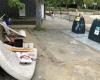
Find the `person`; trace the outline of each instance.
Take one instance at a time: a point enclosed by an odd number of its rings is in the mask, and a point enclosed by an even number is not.
[[[51,13],[51,17],[54,18],[54,12],[52,11]]]
[[[79,12],[77,8],[75,11],[76,16],[77,15],[79,15]]]

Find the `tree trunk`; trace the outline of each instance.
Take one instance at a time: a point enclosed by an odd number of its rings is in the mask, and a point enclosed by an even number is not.
[[[48,5],[44,4],[44,18],[46,18],[46,12],[47,6]]]
[[[41,28],[42,21],[41,8],[41,0],[36,0],[36,29],[37,29]]]

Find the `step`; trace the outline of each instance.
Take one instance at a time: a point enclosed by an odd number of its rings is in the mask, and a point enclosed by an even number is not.
[[[12,19],[13,24],[17,25],[21,24],[19,25],[32,25],[36,23],[35,19],[31,18],[20,18],[16,19]]]

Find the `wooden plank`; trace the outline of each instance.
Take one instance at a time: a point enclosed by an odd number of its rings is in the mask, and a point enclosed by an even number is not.
[[[34,49],[26,48],[8,48],[8,50],[15,52],[32,52],[33,50]]]

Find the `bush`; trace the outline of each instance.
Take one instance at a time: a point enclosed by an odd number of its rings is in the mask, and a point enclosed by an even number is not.
[[[19,9],[22,9],[24,7],[23,3],[20,2],[20,0],[8,0],[8,4],[11,8],[16,7]]]

